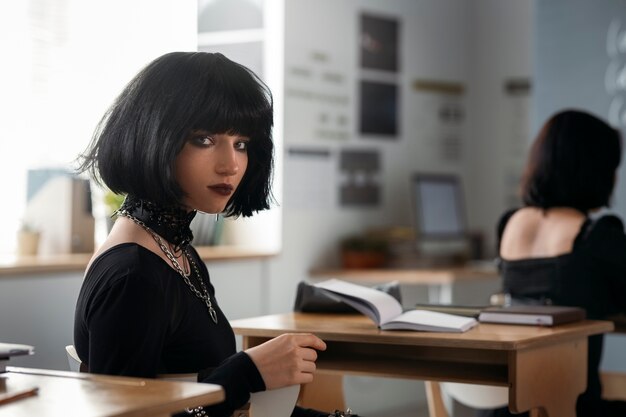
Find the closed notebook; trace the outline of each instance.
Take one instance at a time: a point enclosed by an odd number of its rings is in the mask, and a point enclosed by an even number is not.
[[[546,305],[514,305],[516,306],[496,307],[489,307],[481,311],[478,318],[480,322],[489,323],[519,324],[532,325],[552,326],[567,323],[584,320],[586,316],[584,309],[577,307]]]

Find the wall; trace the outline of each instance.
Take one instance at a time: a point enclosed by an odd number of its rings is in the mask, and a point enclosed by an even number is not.
[[[468,25],[466,4],[455,0],[437,1],[399,1],[385,4],[375,1],[344,1],[339,3],[327,0],[318,2],[292,1],[286,2],[285,54],[286,92],[296,84],[289,76],[290,68],[307,64],[315,70],[309,55],[322,51],[328,58],[327,68],[346,76],[346,84],[337,88],[348,98],[347,112],[349,121],[348,137],[344,139],[318,138],[307,129],[306,118],[316,114],[294,115],[295,109],[303,109],[302,113],[310,112],[312,105],[302,104],[297,97],[285,96],[285,117],[284,136],[285,158],[289,149],[299,147],[328,151],[331,177],[341,182],[338,159],[341,149],[374,150],[380,152],[381,160],[380,185],[382,197],[379,205],[348,208],[339,204],[338,187],[330,183],[330,196],[323,204],[318,201],[328,195],[311,190],[308,204],[299,204],[290,199],[289,191],[295,187],[289,182],[298,179],[298,172],[285,160],[283,214],[283,249],[281,255],[271,263],[272,291],[271,307],[277,311],[288,310],[297,281],[308,276],[307,271],[310,267],[337,263],[337,246],[339,238],[348,234],[361,231],[367,226],[410,225],[409,177],[416,170],[450,171],[464,174],[464,159],[458,163],[446,165],[432,155],[426,138],[416,120],[417,96],[410,86],[415,77],[464,82],[467,65],[465,56]],[[401,71],[397,81],[401,89],[401,105],[400,135],[392,139],[365,137],[357,133],[357,83],[359,79],[357,49],[358,17],[361,10],[401,19]],[[330,176],[325,172],[317,172],[321,182]],[[446,25],[433,23],[445,21]]]
[[[533,13],[534,1],[502,0],[480,0],[469,9],[471,41],[468,77],[469,82],[468,105],[469,168],[467,177],[468,213],[472,228],[485,232],[487,252],[492,256],[495,252],[495,225],[501,213],[512,205],[506,198],[506,192],[517,187],[515,180],[507,178],[510,166],[520,166],[525,158],[526,148],[534,132],[528,129],[529,98],[514,98],[504,92],[504,83],[511,78],[531,79],[533,75]]]
[[[410,225],[409,177],[414,171],[457,172],[469,181],[468,172],[491,166],[495,158],[474,151],[476,136],[462,129],[462,157],[456,163],[443,160],[434,149],[432,131],[423,126],[419,111],[427,104],[424,97],[410,87],[416,78],[463,83],[470,97],[461,97],[461,102],[472,99],[482,103],[480,113],[467,103],[467,125],[471,125],[471,117],[487,118],[499,103],[493,103],[490,96],[483,98],[478,92],[490,82],[489,88],[500,88],[500,79],[512,73],[527,76],[530,67],[524,60],[530,57],[527,44],[517,45],[517,35],[527,35],[530,14],[516,3],[479,2],[483,10],[498,9],[483,18],[468,2],[451,0],[382,2],[378,1],[291,1],[286,2],[285,51],[285,115],[284,138],[285,156],[283,215],[283,251],[269,263],[270,312],[290,311],[297,282],[307,278],[311,267],[337,264],[338,239],[369,226]],[[359,135],[357,118],[358,82],[362,75],[358,54],[358,18],[361,11],[400,19],[401,69],[396,81],[401,87],[401,114],[399,134],[394,140]],[[338,139],[316,136],[314,119],[324,106],[302,100],[289,94],[290,89],[304,88],[306,84],[292,75],[292,68],[308,69],[315,75],[325,70],[344,75],[347,82],[325,92],[348,96],[348,109],[330,110],[339,113],[346,110],[349,120],[349,137]],[[424,406],[423,383],[415,381],[360,377],[347,377],[345,383],[346,403],[364,415],[380,415],[391,409],[413,409]],[[349,208],[340,206],[335,184],[343,179],[337,165],[341,149],[378,150],[381,156],[381,205],[373,207]],[[328,151],[330,162],[326,165],[332,172],[318,172],[316,176],[320,182],[336,179],[330,192],[318,183],[310,184],[308,204],[299,204],[289,192],[298,186],[289,182],[300,180],[301,176],[290,164],[288,152],[292,147]],[[484,211],[484,201],[490,201],[496,191],[481,193],[479,200],[474,197],[475,190],[485,187],[480,180],[469,182],[470,224],[490,231],[496,217],[503,208],[493,206],[491,211]],[[513,32],[497,45],[489,44],[490,52],[482,52],[482,41],[497,34],[516,18],[514,13],[522,11],[519,22],[511,28]],[[486,145],[497,142],[498,120],[478,120],[478,125],[489,132]],[[426,288],[404,288],[407,303],[425,301]],[[516,52],[523,64],[502,64],[494,69],[494,61],[509,59]],[[455,292],[455,300],[472,300],[470,288]],[[474,31],[474,19],[489,28],[478,36]],[[476,88],[469,77],[485,69],[490,71],[474,76],[483,83]],[[325,55],[327,61],[319,62],[311,58],[316,53]],[[500,26],[490,20],[501,17],[509,19]],[[484,294],[490,294],[494,288],[482,288]],[[314,84],[318,82],[313,75],[307,82]],[[493,173],[481,172],[484,177],[493,177]],[[496,81],[486,78],[498,75]]]
[[[15,358],[10,365],[56,369],[67,369],[67,361],[63,347],[72,343],[74,308],[82,280],[82,274],[64,274],[30,275],[0,278],[0,338],[3,342],[28,344],[36,347],[35,355],[31,357]]]
[[[583,0],[557,0],[548,2],[539,2],[536,11],[536,76],[537,92],[533,101],[534,123],[537,128],[547,118],[556,111],[566,107],[585,109],[609,121],[624,132],[626,120],[623,102],[626,87],[622,79],[624,52],[623,39],[626,21],[626,3],[620,0],[606,0],[601,3],[601,7]],[[626,216],[626,164],[622,164],[615,192],[614,210],[622,216]]]
[[[534,122],[536,128],[554,112],[563,108],[578,108],[587,110],[609,121],[624,134],[626,126],[624,103],[626,88],[623,79],[625,50],[623,40],[626,27],[626,3],[620,0],[606,0],[600,3],[594,3],[583,0],[554,0],[537,3],[535,15],[536,51],[535,69],[537,86],[533,104]],[[603,361],[601,365],[602,369],[626,370],[623,353],[626,349],[626,337],[622,335],[609,335],[605,344]],[[626,218],[626,166],[623,162],[619,170],[612,209],[622,218]]]

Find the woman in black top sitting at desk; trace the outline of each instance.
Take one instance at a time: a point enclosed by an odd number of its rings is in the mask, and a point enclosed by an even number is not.
[[[216,417],[225,417],[247,402],[252,392],[311,382],[315,368],[316,349],[325,349],[324,342],[312,334],[283,335],[244,352],[236,353],[234,334],[218,303],[206,266],[190,243],[193,237],[189,225],[197,211],[247,216],[269,207],[273,149],[271,135],[273,111],[269,90],[251,71],[219,54],[176,52],[158,58],[141,71],[127,86],[104,117],[81,166],[115,192],[128,195],[111,232],[90,262],[77,302],[74,327],[74,341],[78,356],[92,373],[147,377],[170,373],[198,373],[199,381],[223,385],[226,402],[191,413]],[[296,408],[293,415],[322,417],[329,414]]]
[[[608,205],[614,186],[621,155],[621,134],[597,118],[585,112],[569,110],[558,113],[548,120],[532,146],[522,185],[523,208],[509,211],[502,216],[498,226],[499,253],[504,290],[511,298],[512,303],[530,303],[578,306],[585,308],[589,319],[606,319],[610,314],[626,311],[626,238],[622,221],[613,215],[590,218],[592,213]],[[588,388],[577,400],[577,417],[626,416],[626,402],[601,400],[602,389],[598,370],[602,351],[603,335],[589,337],[588,372]],[[511,415],[506,408],[481,414],[499,416]]]

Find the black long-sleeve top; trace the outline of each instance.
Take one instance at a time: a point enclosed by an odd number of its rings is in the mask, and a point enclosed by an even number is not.
[[[159,374],[174,373],[199,373],[202,382],[219,384],[224,388],[226,396],[225,402],[206,408],[209,415],[219,417],[229,415],[248,401],[251,393],[265,390],[265,385],[259,371],[246,353],[236,351],[234,334],[228,321],[219,307],[206,267],[194,249],[192,253],[208,288],[218,319],[217,325],[212,321],[205,303],[195,296],[179,274],[156,254],[135,243],[123,243],[111,248],[99,256],[89,268],[79,294],[75,313],[74,342],[78,355],[92,373],[145,377],[154,377]],[[192,280],[197,289],[200,284]]]

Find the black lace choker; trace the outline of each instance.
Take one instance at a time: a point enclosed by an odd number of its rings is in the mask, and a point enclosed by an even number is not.
[[[196,214],[195,210],[188,212],[183,209],[179,206],[166,206],[157,204],[150,201],[141,199],[128,195],[117,212],[120,215],[129,214],[141,221],[152,230],[170,243],[174,245],[175,250],[183,249],[189,245],[193,238],[192,232],[190,228],[190,224]]]

